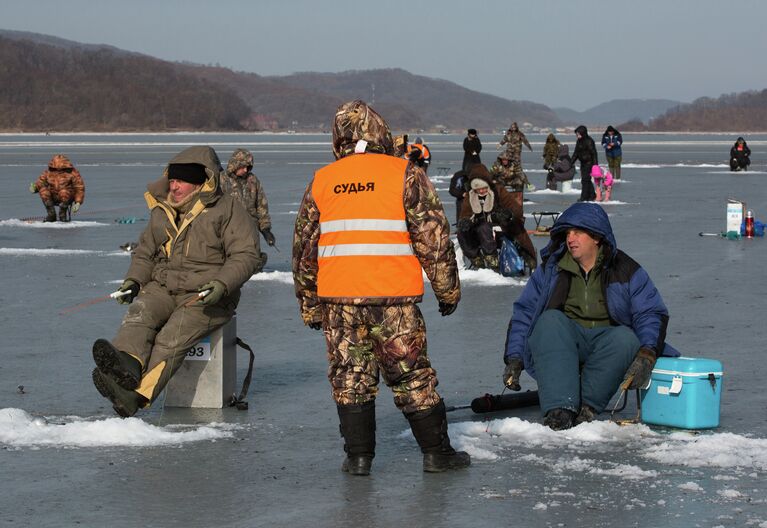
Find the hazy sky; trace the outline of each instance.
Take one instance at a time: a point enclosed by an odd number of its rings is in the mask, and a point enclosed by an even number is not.
[[[169,60],[211,63],[265,75],[278,75],[304,71],[338,72],[343,70],[400,67],[416,74],[449,80],[472,89],[512,99],[521,99],[581,110],[615,98],[664,98],[687,101],[703,96],[767,88],[767,69],[762,62],[767,46],[767,1],[677,0],[596,1],[494,0],[389,1],[235,0],[0,0],[0,28],[37,32],[88,43],[103,43]]]

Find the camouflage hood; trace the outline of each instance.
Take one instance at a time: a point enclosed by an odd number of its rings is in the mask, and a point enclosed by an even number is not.
[[[254,158],[251,152],[243,148],[239,148],[234,151],[227,164],[226,173],[233,176],[237,170],[244,167],[247,168],[247,172],[251,172],[254,162]]]
[[[48,164],[49,169],[53,171],[61,171],[72,170],[74,167],[68,157],[62,154],[55,154],[51,159]]]
[[[389,127],[383,118],[365,103],[359,100],[355,100],[341,105],[337,109],[333,125],[333,152],[336,159],[352,154],[358,141],[364,139],[368,144],[365,151],[393,155],[393,140]]]
[[[169,161],[168,165],[194,163],[204,166],[207,178],[200,191],[200,200],[207,205],[214,202],[221,194],[219,179],[222,169],[219,158],[214,149],[208,146],[193,146],[182,151]],[[167,165],[160,179],[147,185],[147,191],[157,200],[161,201],[166,199],[169,191],[168,168]]]

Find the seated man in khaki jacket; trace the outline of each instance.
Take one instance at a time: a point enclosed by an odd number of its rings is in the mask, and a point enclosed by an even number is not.
[[[149,185],[145,197],[151,212],[148,226],[142,234],[125,279],[119,289],[123,294],[117,302],[130,305],[114,340],[98,339],[93,346],[93,355],[97,368],[91,373],[97,390],[113,404],[113,408],[120,416],[129,417],[153,402],[182,363],[189,348],[231,319],[240,297],[240,288],[253,274],[259,263],[259,241],[248,213],[235,199],[222,193],[219,187],[220,161],[214,150],[206,146],[194,146],[183,151],[172,159],[160,179]]]

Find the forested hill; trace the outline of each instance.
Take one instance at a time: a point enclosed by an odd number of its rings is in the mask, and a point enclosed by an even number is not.
[[[230,90],[205,80],[179,72],[175,65],[146,56],[121,52],[107,47],[68,47],[0,36],[0,130],[51,131],[191,130],[223,130],[240,128],[240,117],[250,113],[248,106]]]
[[[767,90],[724,95],[715,99],[706,97],[698,99],[689,104],[679,106],[650,121],[646,129],[661,131],[763,131],[767,129]]]
[[[248,130],[327,130],[337,105],[348,99],[360,98],[372,103],[396,130],[440,129],[463,130],[470,127],[487,130],[507,127],[511,121],[528,122],[542,127],[560,124],[556,115],[547,106],[525,101],[513,101],[470,90],[451,82],[415,75],[400,69],[353,71],[335,74],[304,73],[281,77],[265,77],[252,73],[235,72],[226,68],[170,62],[104,45],[84,44],[40,34],[0,30],[0,130],[11,131]]]

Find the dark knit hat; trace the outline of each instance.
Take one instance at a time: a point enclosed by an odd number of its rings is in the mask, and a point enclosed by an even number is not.
[[[477,130],[473,128],[469,128],[467,132],[471,135],[477,135]]]
[[[196,163],[176,163],[168,165],[168,179],[171,180],[175,179],[197,185],[203,184],[207,178],[207,174],[204,166]]]

